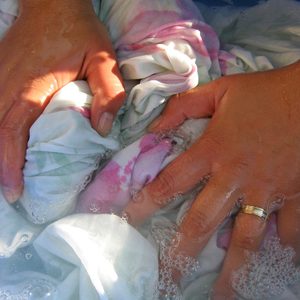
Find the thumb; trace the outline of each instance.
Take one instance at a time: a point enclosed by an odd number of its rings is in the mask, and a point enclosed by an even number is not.
[[[92,58],[89,62],[90,69],[87,70],[87,78],[93,97],[91,109],[91,124],[94,129],[103,136],[106,136],[110,131],[116,114],[122,105],[125,98],[125,92],[121,75],[118,68],[115,56],[114,51],[108,44],[105,51],[95,51]]]
[[[217,80],[201,86],[200,86],[188,91],[171,97],[167,105],[161,115],[149,126],[149,130],[153,132],[167,131],[180,125],[187,119],[193,119],[207,117],[211,116],[214,114],[218,100],[223,96],[226,90],[224,85],[220,84],[221,80]]]

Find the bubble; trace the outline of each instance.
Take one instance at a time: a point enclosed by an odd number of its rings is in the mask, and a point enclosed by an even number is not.
[[[108,160],[112,157],[113,153],[114,152],[110,149],[107,149],[101,156],[99,163],[104,160]],[[99,164],[98,165],[99,167]]]
[[[44,209],[42,209],[41,205],[38,205],[38,199],[37,201],[36,199],[29,203],[29,209],[31,212],[31,218],[33,223],[38,224],[44,224],[46,221],[46,216],[47,214]]]
[[[49,300],[54,298],[54,293],[55,295],[56,290],[55,286],[50,282],[48,280],[42,279],[33,279],[22,284],[22,287],[17,291],[16,292],[16,287],[14,287],[14,291],[8,290],[10,289],[1,289],[0,287],[0,300],[38,300],[36,299],[43,300]]]
[[[80,184],[76,185],[75,189],[70,192],[73,193],[79,193],[86,189],[86,188],[88,185],[92,180],[94,175],[94,171],[99,169],[100,165],[102,165],[109,159],[110,159],[113,153],[113,151],[111,150],[106,150],[105,152],[100,155],[97,156],[95,160],[95,162],[92,166],[92,168],[91,173],[85,176]]]
[[[172,147],[171,154],[178,154],[184,152],[190,146],[192,139],[192,134],[182,131],[184,130],[179,129],[175,130],[172,129],[168,131],[161,133],[158,134],[158,142],[162,141],[167,139],[167,140],[171,141]]]
[[[123,212],[121,216],[121,220],[126,223],[129,223],[130,221],[130,216],[127,212]]]
[[[296,252],[291,248],[281,246],[278,238],[272,237],[264,242],[262,250],[255,252],[248,252],[246,263],[232,275],[232,286],[239,295],[247,299],[271,299],[272,297],[281,295],[287,286],[293,284],[300,279],[300,268],[295,266],[292,260]]]
[[[139,191],[135,189],[131,189],[130,192],[131,201],[135,202],[136,203],[142,202],[143,198],[142,197],[138,197],[138,195]]]
[[[209,181],[211,177],[211,175],[210,174],[206,174],[208,175],[203,176],[201,180],[200,179],[200,184],[203,186],[205,186]]]
[[[199,264],[197,260],[180,252],[176,252],[182,236],[177,230],[177,226],[171,222],[168,226],[162,226],[159,224],[154,225],[151,230],[152,235],[159,248],[159,256],[161,264],[159,275],[158,289],[160,297],[160,299],[175,299],[177,300],[182,299],[182,295],[181,290],[177,283],[174,279],[174,272],[178,273],[185,279],[188,277],[193,275],[199,268]]]
[[[101,206],[100,206],[95,203],[91,203],[89,209],[92,213],[100,213],[101,211]]]
[[[40,216],[41,210],[35,210],[37,211],[32,211],[31,214],[32,222],[35,224],[44,224],[46,222],[46,218],[45,215],[41,214]]]
[[[0,300],[12,300],[11,295],[9,292],[9,291],[4,290],[0,289]]]
[[[21,240],[23,243],[27,243],[30,239],[29,235],[28,234],[24,234],[21,236]]]
[[[160,206],[165,206],[172,202],[179,203],[183,201],[183,193],[177,193],[172,196],[172,197],[164,199],[155,199],[152,201]]]
[[[25,253],[25,258],[26,260],[30,260],[32,258],[32,254],[28,252],[29,253]]]
[[[51,290],[46,286],[38,286],[33,288],[32,288],[30,292],[28,294],[29,297],[28,300],[30,299],[34,300],[39,299],[49,299],[52,295]]]
[[[87,175],[83,178],[83,179],[81,184],[80,184],[76,186],[74,191],[70,191],[73,193],[79,193],[83,191],[91,181],[92,179],[92,173]]]

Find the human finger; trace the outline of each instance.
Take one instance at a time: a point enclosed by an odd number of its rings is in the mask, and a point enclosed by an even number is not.
[[[195,200],[180,225],[178,232],[180,239],[176,245],[171,245],[174,255],[182,255],[190,257],[195,257],[203,248],[213,233],[217,228],[233,210],[239,202],[241,198],[241,192],[239,187],[240,183],[235,175],[227,173],[227,176],[216,175],[215,177],[213,174],[208,183]],[[181,275],[174,272],[174,279],[179,280]]]
[[[235,219],[231,241],[223,265],[222,270],[213,289],[212,298],[215,299],[235,299],[235,292],[233,288],[234,280],[233,274],[238,270],[247,262],[249,252],[255,253],[254,252],[259,250],[266,231],[267,219],[270,213],[280,205],[280,200],[278,203],[278,197],[270,197],[270,191],[261,188],[259,186],[243,192],[244,199],[241,211],[240,212]]]
[[[191,146],[188,150],[183,153],[172,162],[158,175],[156,179],[147,185],[136,195],[132,199],[124,210],[129,219],[129,222],[133,225],[137,225],[141,223],[156,211],[165,206],[178,194],[182,194],[190,190],[198,184],[201,180],[205,180],[210,173],[210,165],[211,157],[216,150],[216,146],[204,139]],[[182,172],[182,170],[187,170],[187,172]]]
[[[0,178],[1,188],[6,199],[10,202],[16,201],[20,196],[23,189],[23,179],[22,170],[24,165],[26,148],[28,140],[30,127],[41,113],[49,97],[40,90],[28,88],[16,94],[12,97],[18,98],[17,101],[6,101],[12,104],[3,117],[0,123]]]
[[[178,94],[170,98],[167,105],[160,116],[149,126],[149,130],[155,132],[166,131],[178,126],[183,123],[187,119],[193,119],[212,116],[215,111],[218,99],[221,99],[226,91],[226,86],[223,80],[216,80],[204,85],[180,94]]]
[[[101,27],[101,41],[90,49],[86,57],[87,65],[87,69],[86,73],[88,82],[93,96],[91,111],[91,123],[94,129],[104,136],[105,136],[110,132],[115,115],[122,105],[125,98],[125,92],[121,75],[118,68],[114,51],[105,29]],[[101,24],[98,25],[103,27]]]
[[[295,263],[299,263],[300,259],[300,236],[299,232],[300,228],[300,197],[298,194],[298,197],[291,199],[286,200],[283,207],[278,211],[277,218],[277,229],[281,244],[285,246],[291,247],[295,250],[295,255],[294,259]]]

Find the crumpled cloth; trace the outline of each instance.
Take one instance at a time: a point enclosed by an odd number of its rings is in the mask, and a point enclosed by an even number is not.
[[[133,175],[135,168],[131,168],[125,179],[124,191],[106,200],[106,211],[114,210],[119,211],[129,198],[130,194],[154,178],[157,172],[177,155],[169,145],[175,136],[165,137],[162,150],[159,138],[145,153],[138,146],[145,137],[138,140],[144,133],[146,127],[160,112],[169,96],[226,74],[262,70],[290,63],[300,58],[297,51],[300,5],[293,6],[293,13],[287,18],[285,27],[280,23],[281,17],[288,15],[288,5],[294,1],[273,0],[251,9],[250,21],[241,21],[245,16],[232,10],[220,16],[217,23],[213,16],[218,13],[203,7],[203,16],[191,1],[131,1],[102,1],[99,15],[110,31],[125,81],[128,97],[115,123],[110,146],[105,146],[106,141],[94,133],[88,122],[88,103],[91,98],[87,85],[82,82],[75,82],[64,88],[70,92],[64,94],[64,89],[56,95],[57,99],[64,95],[56,108],[54,99],[31,130],[48,119],[47,126],[59,124],[50,120],[51,116],[58,116],[52,119],[65,125],[48,132],[48,141],[37,134],[28,147],[28,163],[25,167],[25,191],[19,202],[13,206],[8,205],[0,194],[0,258],[0,299],[10,297],[64,299],[157,299],[159,245],[154,241],[153,232],[159,228],[179,224],[187,209],[193,200],[193,194],[177,197],[172,204],[158,213],[138,232],[117,216],[101,214],[76,214],[60,218],[74,209],[80,191],[98,164],[100,168],[94,180],[80,196],[79,210],[93,212],[93,202],[84,202],[84,195],[93,193],[93,189],[97,190],[96,182],[109,180],[106,167],[117,162],[123,173],[132,156],[132,148],[139,151],[138,159],[133,162],[138,175]],[[216,233],[198,258],[200,266],[191,280],[182,283],[183,299],[207,299],[210,288],[220,269],[225,253],[224,235]],[[179,140],[188,140],[190,144],[205,128],[207,120],[185,122]],[[247,49],[247,44],[252,45],[256,42],[250,27],[252,20],[261,24],[261,36],[272,42],[271,60],[268,59],[267,43],[257,43],[253,49]],[[287,288],[279,299],[297,299],[297,286],[292,289]],[[259,16],[267,4],[273,13],[268,16],[267,22],[275,27],[264,27],[264,19]],[[70,166],[65,163],[79,149],[87,150],[91,145],[92,151],[80,153],[85,157],[72,160]],[[215,23],[222,40],[221,51],[219,39],[210,25],[202,17],[209,16],[208,20]],[[116,151],[124,147],[109,162],[106,155],[99,161],[106,149]],[[45,154],[38,145],[38,138],[50,145]],[[0,2],[0,11],[5,12],[9,0]],[[61,149],[64,159],[57,159],[55,152]],[[64,117],[72,119],[72,126],[64,124]],[[17,1],[11,0],[12,6],[17,16]],[[226,37],[230,35],[230,30],[234,33],[230,43],[226,43]],[[37,165],[39,155],[48,158]],[[244,43],[240,42],[238,32],[243,32]],[[85,136],[78,137],[77,130],[84,131]],[[64,172],[72,165],[69,178]],[[289,41],[286,47],[282,47],[282,40]],[[149,169],[149,158],[156,158],[151,165]],[[62,139],[69,142],[54,144]],[[279,2],[282,10],[275,10]],[[273,28],[279,33],[270,34]],[[60,175],[67,183],[60,182]],[[184,150],[184,142],[179,152]]]
[[[88,85],[84,80],[69,84],[56,93],[47,107],[30,129],[30,135],[26,155],[26,162],[24,170],[24,190],[19,202],[25,208],[31,221],[35,223],[42,224],[58,219],[74,211],[77,196],[84,187],[92,172],[97,169],[107,151],[117,151],[120,147],[118,140],[119,129],[117,123],[108,137],[103,138],[91,127],[88,115],[92,98]]]
[[[26,251],[16,253],[11,263],[18,263],[16,272],[12,272],[8,265],[2,264],[0,271],[1,278],[0,291],[0,299],[120,299],[154,299],[153,293],[156,289],[158,274],[158,264],[157,255],[153,246],[134,229],[121,219],[113,215],[90,215],[86,214],[68,216],[48,226],[38,237],[34,242],[32,248],[27,247]],[[33,256],[41,258],[34,261]],[[22,253],[26,258],[21,259]]]
[[[18,14],[18,1],[16,0],[1,0],[0,3],[0,38],[1,40],[5,33],[13,23],[15,21],[16,17]]]
[[[238,56],[221,50],[219,39],[212,27],[206,23],[196,6],[190,0],[178,1],[152,1],[148,3],[139,0],[129,1],[114,0],[116,1],[102,1],[102,6],[100,14],[100,18],[107,26],[117,53],[120,69],[125,80],[125,85],[128,90],[128,96],[124,110],[122,125],[121,140],[127,145],[143,134],[145,128],[161,111],[168,98],[172,95],[192,88],[199,84],[207,82],[226,74],[267,69],[271,70],[272,66],[266,57],[261,56],[257,57],[248,51],[242,50]],[[239,66],[242,60],[243,66]]]
[[[147,134],[132,144],[117,153],[101,171],[97,175],[84,191],[80,194],[77,211],[88,213],[111,213],[120,214],[135,192],[138,192],[144,186],[155,178],[164,165],[165,160],[171,150],[172,145],[170,139],[162,139],[161,142],[155,134]]]

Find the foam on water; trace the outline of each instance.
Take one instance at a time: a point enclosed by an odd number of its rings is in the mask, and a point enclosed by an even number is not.
[[[9,288],[0,288],[0,300],[38,300],[36,299],[43,300],[49,300],[54,298],[54,294],[56,293],[56,289],[54,285],[49,281],[45,279],[33,279],[27,281],[23,283],[19,286],[14,285],[11,289]]]
[[[159,297],[161,299],[167,299],[178,300],[182,299],[182,295],[180,287],[176,280],[174,278],[174,272],[178,272],[183,279],[187,278],[193,275],[199,268],[199,264],[197,260],[193,257],[187,256],[182,253],[176,251],[177,246],[180,242],[181,236],[177,231],[177,227],[173,224],[168,227],[161,227],[156,225],[152,229],[152,234],[159,248],[160,270],[160,276],[158,285]]]
[[[296,252],[290,247],[284,247],[280,245],[280,240],[276,237],[272,237],[264,242],[263,248],[257,252],[248,252],[246,263],[232,275],[232,285],[235,291],[242,297],[246,299],[270,299],[283,293],[287,286],[292,285],[300,279],[300,267],[296,267],[292,260]]]

